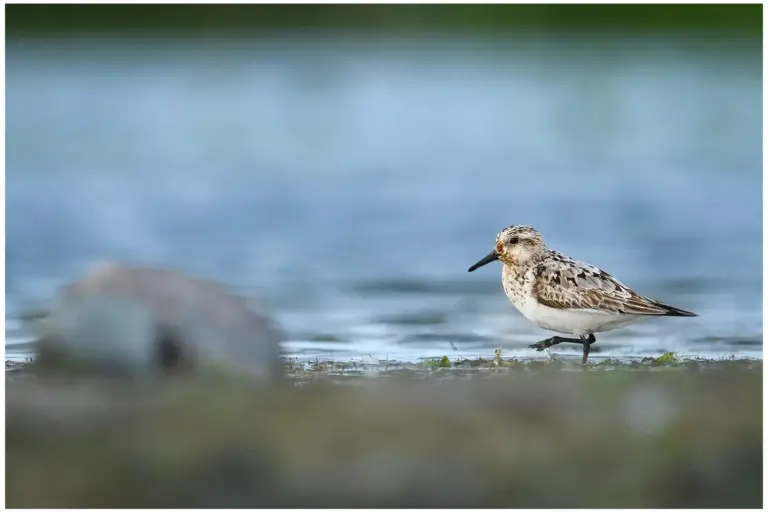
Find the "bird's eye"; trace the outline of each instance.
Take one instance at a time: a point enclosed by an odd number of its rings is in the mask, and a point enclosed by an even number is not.
[[[517,237],[511,237],[509,240],[509,244],[517,244],[519,240],[519,238]]]

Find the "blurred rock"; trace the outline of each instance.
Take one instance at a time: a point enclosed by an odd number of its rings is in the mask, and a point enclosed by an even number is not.
[[[245,375],[259,379],[269,379],[281,373],[280,344],[281,336],[266,316],[258,311],[246,298],[236,295],[219,283],[188,276],[172,270],[102,264],[80,280],[64,287],[50,314],[43,322],[38,361],[41,368],[67,367],[107,374],[137,376],[171,372],[187,372],[198,373],[210,371]]]
[[[176,379],[134,384],[120,380],[27,380],[6,382],[6,506],[12,508],[142,508],[369,507],[642,508],[760,507],[762,500],[762,369],[758,367],[709,370],[566,372],[556,370],[454,373],[407,373],[304,383],[302,387],[278,386],[268,391],[236,380],[214,381]],[[645,413],[654,417],[652,422],[640,421]]]

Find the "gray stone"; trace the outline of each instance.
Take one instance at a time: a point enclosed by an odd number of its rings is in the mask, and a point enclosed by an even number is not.
[[[193,277],[168,269],[123,266],[115,264],[102,264],[79,280],[63,288],[43,326],[40,351],[42,361],[49,355],[63,356],[88,368],[110,373],[145,374],[173,371],[205,372],[211,370],[240,374],[266,380],[281,373],[280,345],[281,335],[272,322],[247,299],[236,294],[220,283]]]

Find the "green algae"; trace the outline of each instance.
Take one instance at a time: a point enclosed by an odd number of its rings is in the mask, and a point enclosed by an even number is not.
[[[430,359],[426,359],[422,362],[426,368],[451,368],[452,364],[448,357],[445,355],[439,358]]]
[[[665,352],[663,355],[655,359],[654,363],[658,365],[676,363],[677,359],[675,353],[671,352]]]

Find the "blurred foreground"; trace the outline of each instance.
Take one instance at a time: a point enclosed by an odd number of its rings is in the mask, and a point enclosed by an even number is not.
[[[220,376],[194,380],[178,377],[132,384],[36,375],[34,370],[7,373],[7,507],[420,507],[760,507],[762,500],[762,364],[726,361],[702,365],[638,366],[639,371],[600,371],[608,366],[592,366],[583,373],[577,366],[508,364],[494,370],[487,367],[403,369],[368,376],[292,368],[288,382],[269,390]]]

